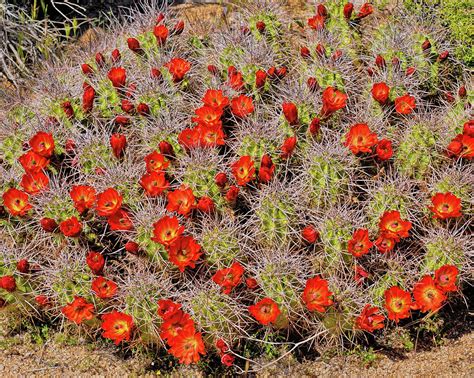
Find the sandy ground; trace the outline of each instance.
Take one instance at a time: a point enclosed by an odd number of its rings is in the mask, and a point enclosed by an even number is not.
[[[66,376],[82,377],[149,376],[160,374],[149,370],[153,360],[144,357],[124,359],[114,354],[113,350],[97,349],[91,344],[70,346],[59,342],[53,337],[47,343],[40,345],[32,343],[24,336],[18,335],[12,338],[0,337],[0,377],[25,376],[49,377]],[[324,362],[320,361],[301,363],[290,360],[282,362],[256,375],[262,377],[405,377],[474,377],[474,333],[467,334],[456,340],[445,341],[444,346],[428,351],[407,353],[402,360],[393,360],[381,354],[376,354],[377,358],[370,366],[365,366],[360,356],[336,357]],[[172,376],[203,376],[194,368],[185,368],[175,372]]]

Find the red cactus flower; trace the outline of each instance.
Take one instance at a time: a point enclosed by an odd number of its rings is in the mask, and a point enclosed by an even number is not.
[[[304,46],[303,45],[300,49],[300,53],[301,57],[306,58],[307,58],[311,57],[311,53],[308,47]]]
[[[54,219],[45,217],[41,219],[40,220],[40,224],[42,228],[45,232],[53,232],[58,228],[58,224],[57,223]]]
[[[171,347],[169,350],[169,353],[178,359],[180,363],[188,365],[192,363],[197,363],[200,359],[200,355],[205,355],[206,353],[204,344],[202,338],[201,333],[197,332],[193,329],[185,329],[180,332],[176,338],[175,338],[169,343]]]
[[[306,225],[303,229],[301,233],[302,238],[308,243],[312,244],[316,242],[318,239],[320,235],[319,233],[314,226],[310,225]]]
[[[1,277],[0,278],[0,288],[5,290],[8,292],[13,292],[15,291],[17,286],[16,283],[14,276],[10,275],[6,275]]]
[[[409,230],[411,229],[412,225],[410,221],[406,221],[401,219],[399,211],[393,210],[393,211],[385,211],[380,220],[379,227],[382,232],[387,232],[391,237],[396,238],[404,238],[409,237]]]
[[[282,159],[288,159],[293,153],[296,147],[297,140],[296,136],[292,136],[294,137],[289,137],[285,139],[281,148],[281,153],[280,155]]]
[[[257,89],[263,88],[264,87],[267,80],[267,73],[263,70],[260,69],[256,71],[255,76],[255,85]]]
[[[393,286],[384,292],[385,302],[385,307],[388,313],[388,318],[395,321],[397,323],[402,319],[408,318],[410,315],[410,310],[413,303],[409,292],[403,290],[397,286]]]
[[[73,118],[75,114],[74,109],[70,101],[66,101],[61,104],[61,107],[64,113],[68,119],[72,119]]]
[[[244,87],[245,83],[244,82],[242,73],[237,71],[234,66],[230,66],[228,69],[228,85],[236,91],[241,91]]]
[[[474,138],[466,134],[459,134],[451,141],[447,148],[448,156],[453,157],[470,159],[474,158]]]
[[[54,152],[55,147],[55,143],[52,134],[41,131],[39,131],[29,140],[29,144],[32,150],[37,154],[46,158],[48,158],[52,156]]]
[[[85,86],[82,98],[82,107],[84,112],[87,113],[91,111],[92,111],[94,103],[95,96],[96,94],[95,90],[92,86],[88,85],[86,86]]]
[[[49,160],[31,150],[20,156],[18,160],[26,172],[31,173],[38,173],[43,169],[49,164]]]
[[[123,198],[116,190],[112,188],[108,188],[103,192],[98,194],[97,197],[96,210],[98,215],[107,217],[112,215],[119,210],[122,204]]]
[[[416,102],[414,97],[407,94],[406,95],[399,97],[395,99],[395,109],[397,113],[407,115],[411,113],[415,110],[416,106]]]
[[[375,59],[375,65],[380,68],[385,68],[386,66],[386,62],[383,56],[379,54],[378,54]]]
[[[122,88],[125,86],[127,75],[126,76],[126,71],[124,68],[120,67],[112,67],[108,73],[108,78],[111,82],[114,87],[117,88]]]
[[[463,126],[463,134],[468,136],[472,138],[474,138],[474,120],[470,120],[466,122],[465,122]]]
[[[444,293],[457,291],[456,281],[459,271],[457,267],[453,265],[443,265],[435,271],[435,282],[438,288],[444,292]]]
[[[243,118],[253,113],[254,109],[252,98],[245,95],[241,95],[237,97],[236,97],[231,100],[231,110],[232,114],[236,116],[236,117]]]
[[[185,330],[195,330],[194,321],[190,318],[189,314],[184,313],[183,311],[178,309],[169,317],[163,322],[160,328],[160,337],[169,343],[181,333]]]
[[[44,308],[49,307],[52,305],[52,304],[49,298],[45,295],[39,295],[34,298],[37,305]]]
[[[348,242],[347,246],[349,253],[356,257],[360,257],[368,253],[370,249],[373,245],[369,238],[369,233],[367,229],[358,229],[354,231],[352,238]]]
[[[258,172],[258,178],[260,182],[264,184],[270,182],[273,176],[275,170],[275,166],[270,156],[266,154],[265,153],[262,157],[259,171]]]
[[[182,236],[169,247],[168,254],[168,260],[176,266],[183,273],[186,267],[195,268],[195,262],[198,260],[202,253],[201,250],[201,246],[196,242],[192,236]]]
[[[208,127],[215,126],[222,126],[221,118],[223,114],[222,108],[213,107],[206,105],[194,110],[197,117],[193,117],[192,120],[200,125]]]
[[[392,145],[391,141],[390,141],[386,139],[383,139],[378,142],[376,146],[376,150],[377,158],[382,161],[385,161],[389,159],[393,156],[393,152]]]
[[[354,7],[353,3],[349,2],[345,4],[343,10],[344,17],[348,20],[351,18]]]
[[[114,120],[115,124],[123,126],[129,125],[131,122],[131,121],[130,117],[123,115],[117,115]]]
[[[319,84],[316,78],[312,77],[309,77],[307,80],[307,85],[310,91],[314,92],[320,88]]]
[[[161,195],[163,192],[169,188],[169,183],[167,180],[164,172],[150,172],[143,175],[140,180],[140,184],[145,191],[147,196],[154,197]]]
[[[114,341],[115,345],[119,345],[122,341],[130,341],[131,336],[134,326],[133,318],[129,315],[115,310],[109,313],[102,315],[102,321],[101,328],[105,331],[102,333],[102,337],[110,339]]]
[[[311,134],[311,135],[315,136],[319,133],[320,129],[320,124],[321,120],[320,119],[316,117],[311,122],[309,126],[309,130]]]
[[[444,219],[460,217],[462,215],[461,210],[461,199],[449,192],[445,193],[436,193],[431,199],[433,206],[428,207],[434,214],[434,218],[440,219]]]
[[[169,32],[168,28],[165,25],[161,24],[160,25],[156,25],[154,28],[153,33],[156,38],[157,42],[159,46],[163,46],[168,38]]]
[[[223,172],[219,172],[215,177],[215,181],[216,185],[217,185],[221,188],[222,188],[227,184],[228,180],[227,175]]]
[[[212,198],[206,196],[202,196],[199,200],[196,207],[201,212],[209,214],[215,211],[215,204]]]
[[[49,177],[42,172],[36,173],[27,173],[23,175],[21,180],[20,185],[29,195],[34,195],[47,188],[49,184]]]
[[[238,185],[242,186],[246,186],[250,182],[255,179],[255,170],[254,163],[250,156],[242,156],[238,161],[233,163],[231,167],[232,168],[232,172],[236,180]]]
[[[258,287],[258,283],[256,279],[251,277],[247,277],[245,281],[247,288],[250,288],[248,289],[252,290]]]
[[[195,132],[198,138],[199,143],[201,147],[213,147],[225,145],[225,138],[226,136],[223,131],[221,125],[205,126],[201,125],[195,128]]]
[[[290,102],[286,102],[282,104],[283,113],[288,123],[293,126],[297,125],[299,123],[298,116],[298,110],[295,104]]]
[[[18,271],[25,274],[29,273],[30,269],[30,265],[27,259],[22,259],[18,261],[16,267]]]
[[[111,58],[113,63],[118,63],[121,59],[121,55],[119,50],[118,49],[114,49],[111,53]]]
[[[140,253],[140,245],[137,243],[133,241],[128,241],[125,245],[124,247],[126,251],[132,254],[137,255]]]
[[[260,20],[256,22],[256,29],[261,33],[265,32],[266,26],[265,22]]]
[[[193,189],[182,186],[181,187],[167,194],[168,203],[166,209],[170,212],[174,211],[181,215],[188,216],[190,212],[194,209],[196,200],[192,190]]]
[[[122,156],[127,145],[127,140],[125,135],[116,133],[110,137],[110,144],[113,151],[113,153],[116,158],[120,158]]]
[[[441,52],[438,56],[437,60],[441,62],[446,60],[449,56],[449,51],[446,50],[446,51]]]
[[[328,15],[328,13],[326,7],[325,8],[324,4],[318,4],[317,7],[317,14],[323,17],[327,17]]]
[[[308,26],[312,29],[317,30],[319,31],[324,29],[326,17],[319,15],[315,15],[307,20]]]
[[[155,24],[159,24],[165,19],[165,15],[163,13],[159,13],[155,21],[157,23]]]
[[[180,226],[178,218],[174,217],[165,216],[153,224],[153,234],[154,236],[150,239],[167,247],[168,247],[178,240],[179,237],[181,236],[185,229],[184,226]]]
[[[103,67],[106,64],[105,59],[105,58],[101,52],[97,52],[95,56],[95,60],[97,64],[99,67]]]
[[[169,71],[172,75],[173,77],[173,81],[176,83],[182,81],[186,73],[190,70],[191,66],[191,64],[187,61],[181,58],[174,58],[164,65]]]
[[[207,68],[209,72],[215,76],[218,76],[219,72],[218,68],[214,65],[208,65]]]
[[[4,205],[12,216],[24,216],[33,207],[29,202],[29,196],[24,192],[14,188],[11,188],[4,192],[2,196]]]
[[[267,325],[276,321],[281,312],[276,302],[270,298],[266,297],[255,304],[248,307],[250,313],[259,323],[263,325]]]
[[[137,109],[137,113],[143,116],[149,115],[150,114],[150,110],[149,106],[145,103],[139,103],[137,106],[136,111]]]
[[[182,130],[178,136],[178,140],[179,144],[185,148],[187,150],[197,147],[199,144],[198,136],[195,128],[191,129],[189,128],[185,128],[187,129]]]
[[[77,237],[82,231],[82,225],[75,216],[73,216],[63,221],[59,224],[59,228],[63,235],[69,237]]]
[[[112,215],[107,218],[107,220],[108,224],[112,231],[128,231],[133,229],[133,223],[129,213],[122,209],[120,209]]]
[[[71,321],[77,324],[81,324],[84,321],[91,320],[94,316],[95,309],[93,304],[88,302],[84,298],[79,296],[75,296],[73,301],[62,308],[61,311],[66,318]]]
[[[360,9],[358,14],[356,18],[360,19],[364,18],[373,13],[373,6],[369,3],[364,3]]]
[[[76,185],[71,187],[70,196],[74,203],[74,206],[77,211],[82,214],[88,209],[93,209],[96,199],[96,192],[94,188],[90,186],[84,185]]]
[[[370,130],[367,124],[354,124],[346,135],[346,139],[344,145],[350,149],[354,154],[363,153],[367,153],[371,152],[372,147],[377,144],[377,135]]]
[[[167,169],[170,163],[169,162],[165,157],[163,154],[156,152],[158,151],[154,151],[146,156],[145,156],[144,160],[146,164],[146,168],[147,172],[158,172],[156,173],[162,172]]]
[[[413,74],[416,70],[416,68],[415,67],[408,67],[406,70],[405,74],[407,75],[405,76],[409,76],[413,75]]]
[[[302,297],[302,299],[306,306],[309,311],[325,312],[327,307],[331,306],[334,302],[329,298],[333,293],[329,291],[328,285],[327,281],[319,277],[315,277],[307,280],[305,288]]]
[[[385,104],[389,98],[390,89],[388,85],[384,82],[381,82],[373,84],[371,91],[372,96],[374,100],[375,100],[381,104]]]
[[[336,111],[345,107],[347,99],[347,95],[336,89],[332,87],[327,87],[323,92],[322,98],[323,104],[321,112],[321,116],[327,117]]]
[[[86,257],[86,262],[88,266],[94,274],[98,275],[102,275],[103,269],[105,265],[105,260],[102,254],[98,252],[90,251],[89,251]]]
[[[324,46],[320,43],[318,43],[316,47],[316,52],[319,57],[325,57],[326,55],[326,50]]]
[[[114,297],[117,291],[117,284],[110,280],[108,280],[103,277],[96,277],[92,282],[91,286],[92,292],[96,295],[101,299],[108,299]]]
[[[234,203],[237,199],[238,195],[240,191],[240,188],[236,186],[232,185],[233,186],[230,186],[225,196],[226,201],[230,203]]]
[[[239,284],[241,280],[244,270],[243,266],[238,263],[239,262],[234,262],[231,267],[218,270],[213,276],[212,279],[215,283],[222,287],[223,294],[230,294],[231,290]]]
[[[397,242],[398,238],[399,237],[394,237],[391,233],[383,232],[379,235],[379,236],[374,243],[380,253],[384,254],[390,252],[395,246]]]
[[[381,315],[378,307],[373,307],[368,303],[364,308],[361,313],[356,319],[356,328],[370,332],[380,329],[384,328],[384,324],[385,316]]]
[[[174,25],[173,30],[173,34],[176,35],[180,35],[184,30],[185,24],[183,20],[180,20]]]
[[[229,98],[223,95],[223,90],[208,89],[204,95],[202,99],[202,101],[205,105],[214,109],[217,109],[221,111],[226,108],[229,104],[230,103]]]
[[[134,52],[139,54],[143,52],[143,51],[140,46],[140,42],[135,38],[131,37],[127,39],[127,43],[130,50]]]
[[[169,319],[178,312],[181,308],[181,304],[176,303],[169,299],[162,299],[157,302],[158,307],[157,312],[158,316],[164,320],[168,320]]]
[[[94,72],[93,67],[88,64],[84,63],[82,64],[81,65],[81,69],[84,75],[89,76],[93,74]]]
[[[446,295],[436,286],[435,282],[431,276],[425,275],[419,282],[415,284],[413,290],[413,294],[415,301],[414,309],[418,309],[422,312],[429,312],[427,311],[435,312],[439,310],[446,299]]]
[[[223,353],[221,357],[221,363],[226,366],[229,367],[233,366],[235,359],[236,358],[232,355],[227,353]]]
[[[355,282],[359,285],[363,283],[366,278],[369,277],[369,273],[363,269],[360,265],[355,264],[354,267],[354,278]]]

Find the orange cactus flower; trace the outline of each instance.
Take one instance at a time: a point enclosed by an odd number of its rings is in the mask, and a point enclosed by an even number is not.
[[[308,310],[312,311],[325,312],[327,307],[331,306],[334,302],[329,298],[333,293],[329,291],[328,285],[327,281],[319,277],[315,277],[307,280],[305,288],[302,297],[302,299],[306,306]]]
[[[413,111],[416,107],[416,102],[414,97],[407,94],[406,95],[399,97],[395,99],[395,109],[397,113],[407,115],[413,112]]]
[[[169,247],[168,254],[169,261],[175,265],[182,273],[186,267],[194,268],[196,262],[202,254],[201,250],[201,246],[196,242],[192,236],[180,236],[178,240]]]
[[[384,294],[385,300],[385,307],[388,312],[388,318],[398,323],[401,319],[410,317],[410,310],[413,303],[409,292],[403,290],[397,286],[393,286],[386,290]]]
[[[119,210],[122,204],[123,198],[114,188],[108,188],[104,192],[97,194],[97,199],[96,210],[98,215],[107,217],[112,215]]]
[[[248,307],[250,313],[259,323],[263,325],[267,325],[276,321],[281,312],[279,308],[277,303],[270,298],[266,297],[255,304]]]
[[[191,64],[187,61],[181,58],[174,58],[164,65],[169,71],[172,74],[173,80],[176,83],[182,81],[187,72],[191,69]]]
[[[10,214],[14,216],[22,216],[26,215],[29,210],[32,209],[32,205],[29,202],[29,196],[24,192],[15,188],[11,188],[4,192],[2,196],[4,205],[7,209]]]
[[[245,95],[241,95],[237,97],[236,97],[231,100],[231,111],[233,115],[240,118],[244,118],[254,112],[254,107],[253,103],[252,98]]]
[[[161,172],[167,169],[170,163],[169,162],[165,157],[163,154],[156,152],[158,151],[154,151],[146,156],[145,156],[144,160],[146,164],[147,173],[148,172]]]
[[[242,156],[238,161],[233,163],[231,167],[232,168],[232,172],[236,180],[238,185],[243,186],[248,185],[246,184],[255,179],[255,170],[254,163],[250,156]]]
[[[115,345],[119,345],[122,341],[130,341],[131,336],[134,326],[133,318],[129,315],[115,310],[110,313],[102,315],[102,321],[101,328],[105,331],[102,333],[102,337],[110,339],[114,341]]]
[[[167,194],[168,203],[166,209],[171,212],[175,211],[179,214],[186,216],[194,209],[196,201],[195,197],[191,188],[187,188],[183,186]]]
[[[461,199],[449,192],[446,193],[437,193],[433,196],[431,200],[433,205],[428,207],[434,214],[434,218],[441,219],[454,218],[462,216],[461,209]]]
[[[378,307],[373,307],[368,303],[364,308],[361,313],[356,319],[356,328],[370,332],[380,329],[384,328],[384,324],[385,316],[381,315]]]
[[[340,91],[330,86],[326,88],[323,92],[322,98],[323,104],[321,112],[321,116],[327,117],[329,116],[338,110],[346,107],[347,95]]]
[[[77,237],[82,231],[82,225],[79,221],[75,216],[73,216],[63,221],[59,224],[59,228],[63,235],[69,237]]]
[[[44,169],[49,164],[49,160],[33,151],[31,150],[20,156],[18,160],[24,169],[28,173],[37,173]]]
[[[93,304],[88,302],[84,298],[79,296],[75,296],[73,302],[70,303],[62,308],[61,311],[66,317],[68,319],[76,324],[80,324],[84,321],[91,320],[94,316],[95,309]]]
[[[103,277],[97,277],[92,281],[91,288],[94,293],[98,297],[102,299],[107,299],[111,298],[116,294],[117,290],[117,284],[110,280],[108,280]]]
[[[174,243],[181,236],[185,229],[184,226],[180,226],[178,219],[175,217],[165,216],[153,224],[153,234],[154,236],[150,239],[167,247],[168,247]]]
[[[82,214],[88,209],[93,209],[96,199],[96,192],[94,188],[90,186],[84,185],[76,185],[71,187],[70,196],[74,203],[74,206],[77,211]]]
[[[392,211],[386,211],[382,216],[380,220],[379,227],[382,232],[386,232],[390,236],[394,238],[404,238],[409,237],[409,232],[412,226],[411,222],[407,221],[401,219],[399,211],[394,210]]]
[[[373,84],[371,91],[372,96],[374,100],[375,100],[381,104],[385,104],[387,101],[389,97],[390,89],[388,85],[384,82],[381,82]]]
[[[169,183],[167,180],[164,172],[157,172],[153,171],[143,175],[140,180],[140,184],[145,191],[147,196],[154,197],[161,195],[163,192],[169,188]]]
[[[414,308],[418,309],[422,312],[426,312],[430,311],[435,312],[439,310],[446,299],[446,295],[436,285],[435,280],[430,276],[426,274],[419,282],[414,285],[413,291],[413,295],[415,300],[415,304]]]
[[[218,270],[213,276],[212,279],[215,283],[222,287],[224,294],[230,294],[231,290],[240,283],[244,270],[243,266],[237,262],[234,262],[231,267]]]
[[[372,249],[373,243],[369,239],[369,234],[367,229],[358,229],[354,231],[352,238],[348,242],[348,250],[352,255],[356,257],[360,257],[368,253],[371,247]]]
[[[41,131],[35,134],[29,141],[29,144],[32,150],[37,154],[46,158],[51,157],[54,152],[55,147],[55,143],[52,134]]]
[[[169,349],[169,353],[175,357],[178,358],[180,363],[188,365],[192,363],[197,363],[200,359],[200,355],[206,355],[205,347],[203,342],[201,333],[197,332],[193,329],[185,329],[179,333],[177,337],[173,339],[170,343],[171,348]]]
[[[435,283],[439,289],[446,293],[451,292],[457,291],[456,281],[459,271],[457,267],[453,265],[443,265],[435,271]]]
[[[367,124],[356,124],[351,127],[349,131],[346,135],[346,139],[344,145],[350,149],[354,154],[363,153],[367,153],[371,152],[372,147],[377,144],[377,135],[374,133],[372,133]]]
[[[216,109],[220,110],[222,112],[230,103],[229,98],[223,95],[223,90],[208,89],[204,95],[202,99],[202,102],[207,106]]]

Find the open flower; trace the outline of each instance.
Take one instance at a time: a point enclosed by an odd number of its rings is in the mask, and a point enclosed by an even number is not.
[[[69,237],[77,237],[82,231],[82,225],[79,221],[75,216],[73,216],[63,221],[59,224],[59,228],[63,235]]]
[[[371,91],[372,96],[374,100],[375,100],[381,104],[385,104],[389,98],[390,89],[388,85],[384,82],[381,82],[373,84]]]
[[[153,234],[154,236],[150,239],[167,247],[168,247],[174,243],[181,236],[184,231],[184,226],[180,226],[178,219],[175,217],[165,216],[153,224]]]
[[[86,185],[73,185],[70,192],[70,196],[74,203],[74,206],[77,211],[82,214],[88,209],[93,209],[96,199],[96,192],[94,188],[90,186]]]
[[[240,96],[233,98],[231,102],[231,111],[236,117],[243,118],[251,114],[254,110],[254,106],[252,100],[252,98],[245,95],[240,95]]]
[[[35,173],[27,173],[23,175],[21,180],[20,185],[29,195],[34,195],[47,188],[49,184],[49,179],[47,175],[46,175],[42,171]]]
[[[208,89],[204,95],[202,99],[202,102],[207,106],[215,109],[220,110],[221,114],[224,109],[230,104],[229,98],[223,95],[223,90]]]
[[[117,284],[110,280],[108,280],[103,277],[97,277],[92,281],[91,288],[94,293],[98,297],[102,299],[107,299],[111,298],[116,294],[117,290]]]
[[[19,161],[22,166],[26,172],[31,173],[37,173],[44,169],[49,164],[49,160],[33,151],[31,150],[20,156]]]
[[[298,116],[298,110],[295,104],[291,102],[286,102],[282,104],[283,113],[288,123],[292,126],[296,125],[299,123]]]
[[[192,236],[181,236],[169,247],[168,254],[169,261],[178,267],[178,268],[182,273],[186,267],[195,268],[195,263],[201,255],[201,246],[196,242]]]
[[[242,276],[244,272],[244,268],[238,262],[234,262],[231,267],[218,270],[213,276],[212,279],[215,283],[222,287],[224,294],[230,294],[231,290],[240,283]]]
[[[208,127],[217,126],[222,126],[221,118],[223,114],[223,110],[221,108],[213,107],[205,105],[195,110],[196,117],[193,117],[192,120],[200,125]]]
[[[349,240],[347,246],[349,253],[356,257],[360,257],[368,253],[368,252],[373,245],[369,238],[369,234],[367,229],[356,229],[353,234],[352,239]]]
[[[233,163],[231,167],[232,168],[232,172],[236,180],[238,185],[243,186],[248,185],[246,184],[255,179],[255,170],[254,163],[250,156],[242,156],[238,161]]]
[[[107,221],[109,226],[112,231],[128,231],[133,229],[133,223],[129,213],[122,209],[120,209],[117,211],[112,215],[107,218]]]
[[[393,211],[385,211],[380,220],[379,227],[382,232],[388,233],[391,237],[396,238],[404,238],[409,237],[409,232],[412,226],[411,222],[407,221],[401,219],[399,211],[393,210]]]
[[[307,280],[305,288],[303,293],[302,298],[308,310],[312,311],[325,312],[327,307],[332,305],[333,301],[329,298],[333,293],[329,291],[328,285],[327,281],[319,277],[315,277]]]
[[[88,302],[84,298],[79,296],[75,296],[73,302],[70,303],[62,308],[61,311],[66,317],[68,319],[73,322],[77,324],[81,324],[85,320],[89,320],[93,318],[95,309],[93,304]]]
[[[177,309],[174,313],[165,319],[160,328],[160,337],[166,341],[170,344],[180,333],[186,330],[195,330],[194,321],[190,318],[189,314],[184,313],[182,310]]]
[[[426,275],[419,282],[415,284],[413,290],[413,294],[415,301],[415,308],[420,310],[422,312],[426,312],[430,311],[435,312],[439,310],[446,299],[446,297],[442,290],[437,287],[435,282],[431,276]]]
[[[130,340],[132,332],[134,325],[133,318],[129,315],[115,310],[109,313],[102,315],[102,321],[101,328],[105,331],[102,333],[102,337],[110,339],[114,341],[115,345],[119,345],[121,342]]]
[[[122,204],[123,197],[113,188],[108,188],[103,192],[97,195],[97,199],[96,210],[98,215],[107,217],[112,215],[119,210]]]
[[[276,321],[281,312],[276,302],[271,299],[267,297],[261,300],[257,303],[253,305],[249,306],[249,312],[259,323],[263,325],[267,325]]]
[[[174,211],[181,215],[188,216],[190,212],[194,209],[196,200],[192,190],[193,189],[182,186],[181,187],[167,194],[168,202],[166,209],[170,212]]]
[[[385,316],[381,315],[378,307],[373,307],[368,303],[364,308],[360,315],[356,319],[356,328],[370,332],[372,332],[375,330],[384,328],[384,324]]]
[[[433,196],[431,200],[434,205],[428,207],[434,214],[434,218],[441,219],[454,218],[462,216],[461,209],[461,202],[460,198],[449,192],[445,193],[438,193]]]
[[[121,88],[125,86],[127,76],[126,75],[126,71],[124,68],[120,67],[112,67],[108,73],[108,77],[112,84],[115,88]]]
[[[323,104],[321,112],[321,116],[327,117],[329,116],[338,110],[346,107],[347,95],[340,91],[330,86],[326,88],[323,92],[322,98]]]
[[[416,103],[414,97],[407,94],[406,95],[399,97],[395,99],[395,109],[397,113],[407,115],[413,112],[413,111],[416,107]]]
[[[410,311],[412,304],[412,300],[409,292],[403,290],[397,286],[393,286],[386,290],[384,294],[385,300],[385,307],[388,312],[388,318],[398,323],[400,319],[408,318],[410,315]]]
[[[181,309],[181,304],[176,303],[169,299],[160,299],[157,304],[158,306],[157,313],[163,320],[167,320],[177,313],[177,311]]]
[[[435,271],[435,282],[438,288],[444,292],[452,292],[457,291],[456,281],[459,271],[457,267],[453,265],[444,265],[439,268]]]
[[[17,287],[15,277],[11,275],[7,275],[0,277],[0,288],[5,290],[8,292],[13,292],[15,291]]]
[[[15,188],[11,188],[4,192],[2,196],[4,205],[7,209],[10,214],[14,216],[22,216],[26,215],[29,210],[32,209],[32,205],[29,202],[29,196],[24,192]]]
[[[372,133],[367,124],[354,124],[346,135],[346,139],[344,145],[350,149],[354,154],[363,153],[367,153],[371,152],[372,147],[377,144],[377,135],[374,133]]]
[[[393,236],[393,234],[386,232],[382,232],[379,236],[374,243],[380,253],[384,254],[390,252],[394,248],[396,244],[399,239],[397,236]]]
[[[169,32],[168,28],[164,25],[163,24],[159,24],[154,27],[153,32],[159,46],[163,46],[168,38]]]
[[[182,81],[186,73],[190,70],[191,66],[191,64],[187,61],[181,58],[174,58],[164,65],[169,71],[172,74],[173,80],[176,83]]]
[[[157,172],[153,171],[143,175],[140,180],[140,184],[145,191],[147,195],[151,197],[155,197],[161,195],[165,190],[169,188],[169,183],[167,180],[164,172]]]
[[[386,139],[382,139],[377,143],[376,147],[376,151],[375,151],[379,160],[384,161],[390,159],[393,155],[392,142]]]
[[[51,157],[54,152],[55,147],[55,143],[52,134],[41,131],[35,134],[29,141],[29,144],[32,150],[37,154],[46,158]]]
[[[197,363],[200,359],[200,355],[206,355],[205,347],[202,338],[201,333],[195,331],[195,329],[184,329],[170,343],[171,348],[169,349],[169,353],[175,357],[178,358],[180,363],[188,365],[192,363]]]
[[[448,156],[453,157],[470,159],[474,158],[474,138],[466,134],[459,134],[451,141],[447,148],[447,152]]]
[[[158,151],[154,151],[146,156],[145,156],[144,160],[146,164],[147,173],[148,172],[161,172],[167,169],[170,163],[169,162],[163,154],[156,152]]]
[[[101,253],[97,252],[90,251],[87,255],[86,258],[86,262],[88,266],[94,274],[98,275],[102,274],[105,263],[105,259]]]

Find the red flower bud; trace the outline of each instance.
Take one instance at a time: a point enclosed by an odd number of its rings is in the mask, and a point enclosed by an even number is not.
[[[287,74],[287,70],[288,71],[286,66],[283,66],[279,68],[275,71],[276,75],[279,79],[283,79]]]
[[[57,223],[54,219],[45,217],[40,220],[40,224],[44,231],[49,232],[53,232],[58,228],[58,224]]]
[[[159,149],[161,153],[162,154],[169,158],[171,158],[175,156],[174,150],[172,145],[166,141],[161,141],[159,144]]]
[[[157,68],[152,68],[151,71],[151,77],[155,79],[160,79],[162,78],[162,74],[161,71]]]
[[[14,292],[16,289],[16,282],[14,277],[10,275],[8,275],[0,277],[0,288],[1,288],[9,292]]]
[[[304,58],[309,58],[311,55],[309,48],[305,46],[304,46],[302,47],[301,47],[300,51],[300,55]]]
[[[144,116],[150,114],[150,109],[148,105],[144,103],[139,103],[137,107],[137,113]]]
[[[93,74],[94,72],[92,67],[88,64],[85,64],[85,63],[81,65],[82,73],[88,76]]]
[[[343,13],[345,18],[349,20],[351,17],[353,10],[354,6],[353,3],[347,2],[349,3],[346,3],[343,9]]]
[[[377,55],[375,61],[376,66],[380,68],[385,68],[386,66],[386,62],[382,55]]]
[[[74,111],[74,110],[70,101],[66,101],[62,103],[61,106],[67,118],[69,119],[73,118],[75,114]]]
[[[315,243],[318,238],[319,238],[319,234],[317,230],[311,225],[307,225],[309,226],[304,227],[301,234],[304,240],[309,243],[311,244]]]
[[[274,67],[270,67],[267,71],[267,75],[272,79],[276,78],[276,68],[273,66]]]
[[[310,133],[314,136],[318,134],[320,130],[320,119],[316,117],[311,122],[309,127]]]
[[[143,52],[143,51],[140,46],[140,42],[135,38],[131,38],[133,37],[127,39],[127,43],[130,50],[134,52],[139,54]]]
[[[318,82],[316,78],[312,77],[309,77],[307,80],[307,85],[311,92],[312,90],[313,92],[319,89],[320,87]]]
[[[51,302],[46,295],[39,295],[35,297],[35,300],[38,305],[38,306],[43,307],[47,307],[51,305]]]
[[[221,188],[222,188],[227,184],[228,180],[227,176],[225,173],[221,172],[216,175],[215,180],[216,185],[217,185]]]
[[[121,59],[121,55],[119,50],[118,49],[114,49],[111,54],[111,58],[113,63],[118,63]]]
[[[269,167],[273,166],[273,162],[271,158],[268,154],[264,154],[261,159],[261,166],[265,167]]]
[[[406,70],[406,76],[410,76],[416,71],[415,67],[408,67]]]
[[[259,32],[262,33],[265,31],[266,27],[266,26],[265,22],[261,21],[257,21],[259,22],[256,22],[256,27]]]
[[[126,136],[122,134],[113,134],[110,139],[110,144],[112,148],[114,156],[117,158],[121,157],[127,145]]]
[[[29,273],[30,269],[30,267],[29,263],[27,259],[22,259],[17,262],[17,270],[22,273]]]
[[[458,89],[458,93],[459,97],[463,98],[467,96],[467,91],[465,86],[463,85]]]
[[[157,25],[158,24],[162,22],[165,18],[165,15],[162,13],[161,13],[157,16],[156,21]]]
[[[338,60],[341,57],[343,53],[342,50],[336,50],[332,56],[333,61],[334,60]]]
[[[258,283],[256,279],[252,278],[248,277],[250,278],[246,278],[246,285],[250,290],[255,289],[258,285]]]
[[[398,68],[400,64],[400,59],[397,57],[393,57],[392,60],[392,65],[394,68]]]
[[[256,86],[258,89],[262,88],[265,84],[267,77],[267,75],[265,71],[263,70],[258,70],[256,73],[256,78],[255,80]]]
[[[288,103],[283,103],[282,105],[283,113],[286,119],[291,126],[297,125],[299,123],[298,118],[298,110],[295,104],[290,102]]]
[[[281,158],[286,159],[290,157],[294,151],[297,141],[296,137],[288,137],[284,142],[281,148]]]
[[[474,120],[470,120],[466,122],[465,122],[463,126],[463,134],[468,136],[474,138]]]
[[[426,37],[425,40],[422,44],[422,50],[425,51],[431,48],[431,44],[429,40]]]
[[[356,18],[360,19],[364,18],[369,15],[373,12],[373,7],[372,5],[368,3],[364,3],[360,9],[358,14]]]
[[[75,148],[76,148],[76,144],[75,144],[74,140],[70,139],[67,139],[65,144],[65,148],[66,152],[70,153],[74,152]]]
[[[326,50],[324,46],[322,44],[318,43],[318,45],[316,47],[316,51],[318,55],[318,56],[322,57],[325,56],[326,52]]]
[[[439,54],[438,59],[439,61],[443,61],[447,59],[449,55],[449,51],[444,51]]]
[[[126,99],[122,99],[121,103],[121,107],[123,111],[129,114],[133,113],[134,111],[134,106],[132,102],[130,100]]]
[[[130,124],[131,121],[129,117],[127,116],[121,115],[119,115],[115,117],[114,122],[118,125],[122,125],[124,126]]]
[[[163,46],[165,43],[167,39],[169,33],[168,28],[164,25],[161,24],[154,27],[154,31],[153,32],[156,38],[157,42],[159,46]]]
[[[250,29],[246,26],[242,26],[241,29],[241,33],[244,35],[249,35],[250,33]]]
[[[138,243],[131,241],[130,241],[125,244],[125,250],[130,253],[136,255],[139,253],[140,247]]]
[[[240,190],[239,187],[232,185],[227,192],[225,196],[225,197],[227,201],[232,203],[235,202],[238,196]]]
[[[328,13],[326,7],[322,4],[318,4],[317,9],[317,13],[318,15],[323,17],[327,17]]]
[[[98,52],[95,56],[95,60],[97,64],[99,67],[103,67],[105,64],[105,59],[102,53]]]
[[[219,74],[218,68],[214,65],[208,65],[207,68],[210,73],[216,76]]]
[[[197,209],[202,212],[205,213],[211,213],[215,210],[215,206],[214,202],[210,197],[204,196],[200,198],[197,205]]]
[[[173,30],[173,34],[176,35],[180,35],[184,30],[184,28],[185,24],[183,20],[180,20],[174,25]]]

